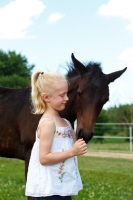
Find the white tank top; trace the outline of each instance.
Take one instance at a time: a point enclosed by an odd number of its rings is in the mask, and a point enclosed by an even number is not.
[[[70,196],[77,195],[79,191],[83,188],[81,179],[78,168],[77,161],[77,157],[75,156],[71,158],[69,158],[62,162],[56,164],[46,165],[41,165],[40,161],[39,160],[39,144],[40,140],[37,136],[37,133],[36,136],[36,140],[33,146],[30,159],[27,176],[26,188],[25,195],[27,196],[38,197],[42,197],[55,195],[66,196]],[[58,127],[55,123],[56,129],[52,144],[51,152],[61,152],[69,149],[73,147],[74,143],[72,135],[72,130],[71,126],[66,119],[68,126],[66,127]],[[53,120],[50,118],[46,118],[42,120],[48,119]],[[39,125],[42,122],[40,121]]]

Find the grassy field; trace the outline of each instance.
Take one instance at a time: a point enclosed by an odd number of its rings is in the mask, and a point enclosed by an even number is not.
[[[118,159],[108,158],[88,157],[80,156],[78,160],[79,160],[79,167],[84,187],[83,191],[79,192],[78,196],[73,197],[73,200],[133,200],[133,160]],[[0,200],[26,200],[24,193],[25,188],[24,167],[24,162],[19,160],[14,159],[0,158]]]
[[[124,142],[121,140],[120,139],[118,143],[118,139],[116,142],[116,139],[111,141],[111,139],[105,140],[101,143],[102,142],[95,142],[95,141],[93,138],[92,141],[89,142],[88,146],[88,150],[97,151],[115,152],[128,153],[130,152],[130,146],[129,142]],[[132,151],[133,153],[133,150]]]
[[[76,200],[81,200],[79,199],[86,200],[91,200],[89,199],[96,200],[131,200],[133,197],[133,163],[131,160],[103,158],[92,158],[88,157],[84,158],[83,156],[79,158],[79,163],[80,171],[81,173],[84,186],[84,190],[80,192],[78,197],[74,198]]]
[[[112,143],[114,144],[110,143],[103,143],[102,145],[99,143],[92,143],[90,142],[88,146],[89,151],[90,150],[99,151],[103,151],[101,150],[105,151],[114,152],[118,152],[125,153],[123,152],[129,153],[130,150],[129,143],[122,143],[124,144],[118,143]]]

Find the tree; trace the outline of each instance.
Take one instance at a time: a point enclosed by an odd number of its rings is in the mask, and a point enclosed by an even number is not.
[[[127,123],[133,123],[133,104],[127,104],[125,105],[121,105],[118,107],[114,106],[116,107],[109,108],[107,112],[110,117],[112,121],[112,122]]]
[[[127,104],[125,105],[119,105],[119,107],[115,107],[117,106],[110,108],[109,108],[107,112],[110,117],[110,120],[111,118],[112,122],[121,123],[133,123],[133,104]],[[126,134],[125,135],[129,136],[129,126],[125,124],[126,125],[120,126],[119,125],[119,130],[122,134],[122,132]]]
[[[30,81],[31,72],[34,67],[33,63],[32,65],[30,65],[28,63],[28,61],[26,57],[21,55],[22,54],[16,54],[15,51],[8,51],[8,53],[6,53],[1,50],[0,51],[0,86],[15,88],[20,88],[24,87],[28,85]]]

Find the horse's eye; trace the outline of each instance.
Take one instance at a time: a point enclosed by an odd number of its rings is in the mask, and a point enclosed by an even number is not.
[[[78,90],[77,89],[77,93],[80,98],[82,96],[80,91]]]

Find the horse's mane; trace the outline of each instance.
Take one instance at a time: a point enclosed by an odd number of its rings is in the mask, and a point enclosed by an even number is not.
[[[92,75],[99,76],[103,73],[102,72],[101,64],[96,62],[88,62],[90,63],[86,63],[82,64],[86,67],[88,73]],[[67,72],[66,76],[67,78],[71,78],[77,76],[78,74],[75,69],[73,63],[67,63]]]

